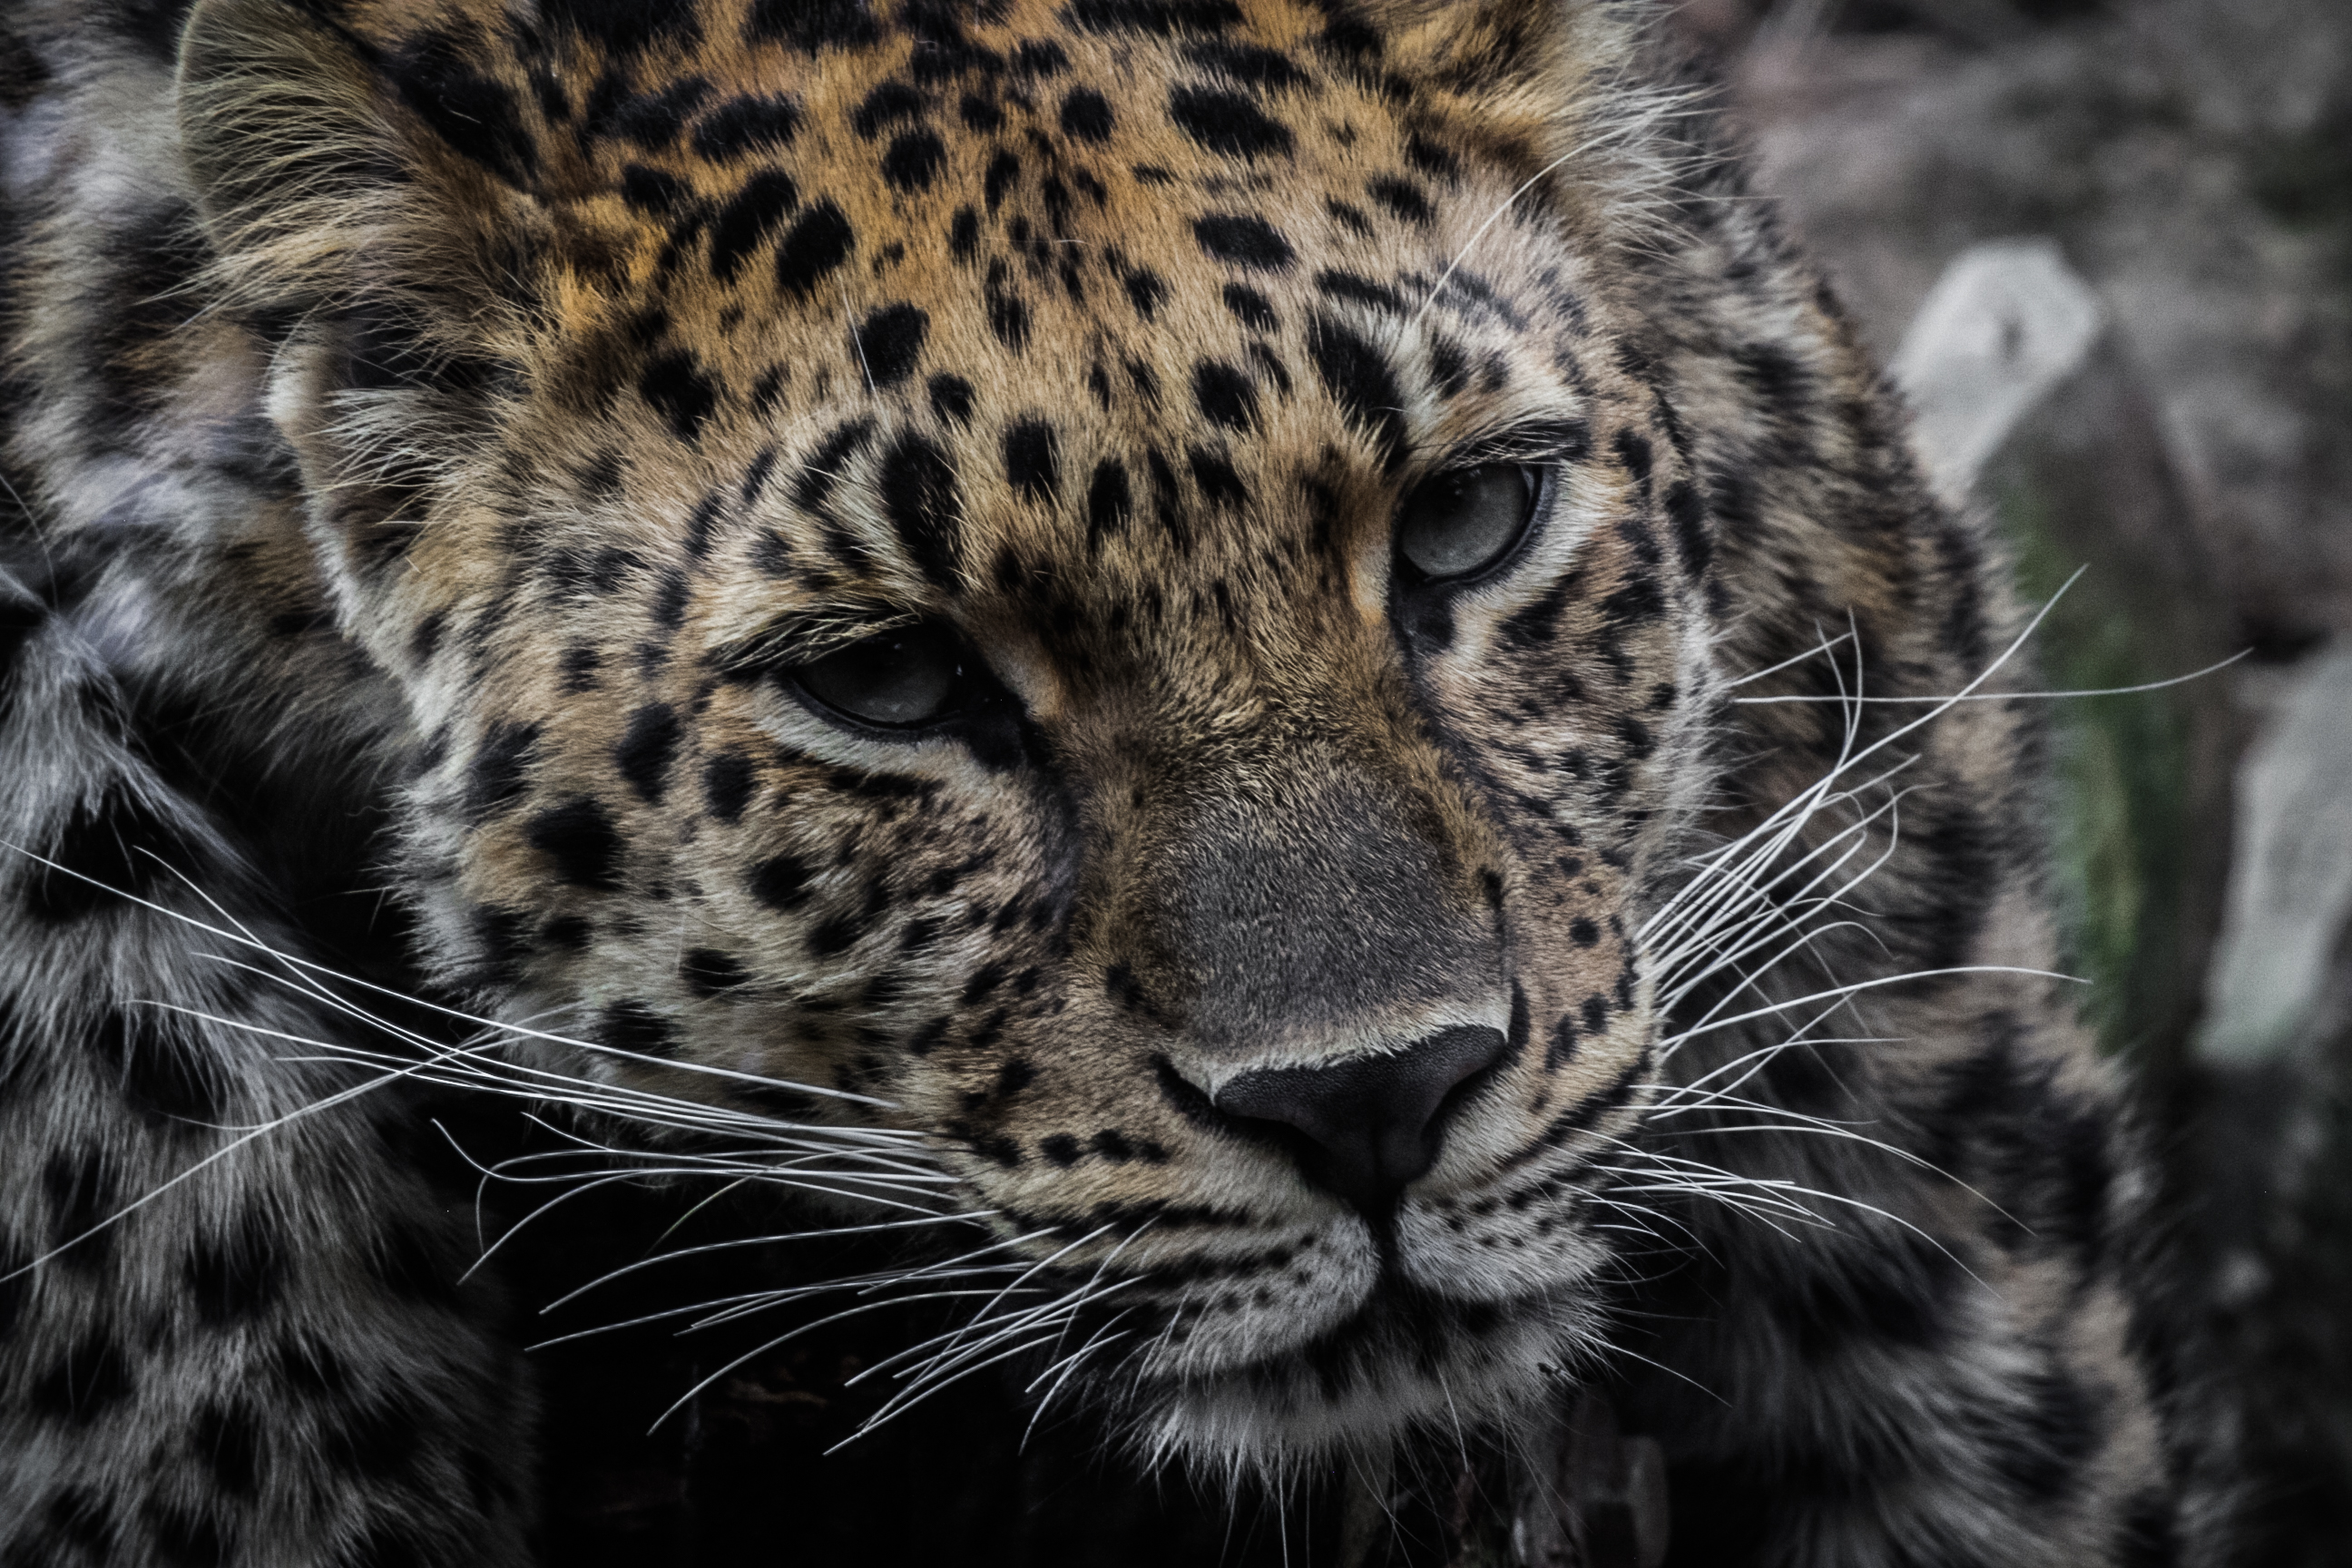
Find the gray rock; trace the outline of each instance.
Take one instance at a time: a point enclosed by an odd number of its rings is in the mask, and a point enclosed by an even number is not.
[[[2284,687],[2260,736],[2241,763],[2235,840],[2225,921],[2207,989],[2208,1009],[2196,1043],[2200,1056],[2215,1066],[2245,1067],[2273,1060],[2300,1042],[2328,989],[2336,949],[2352,914],[2352,647],[2302,663],[2282,679]]]

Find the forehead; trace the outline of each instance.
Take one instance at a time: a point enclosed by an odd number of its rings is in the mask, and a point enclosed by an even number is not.
[[[681,489],[729,468],[776,477],[746,504],[776,510],[769,552],[795,557],[802,584],[879,574],[898,599],[1003,574],[1009,554],[1111,556],[1147,522],[1187,550],[1323,527],[1353,489],[1393,487],[1466,446],[1559,412],[1580,377],[1565,335],[1580,313],[1576,265],[1522,185],[1541,160],[1454,109],[1433,107],[1384,71],[1377,42],[1307,6],[1192,3],[866,6],[769,2],[704,7],[692,22],[608,45],[565,35],[570,61],[533,77],[541,114],[574,128],[562,142],[581,198],[623,237],[619,300],[589,300],[591,358],[631,367],[640,451],[669,444]]]

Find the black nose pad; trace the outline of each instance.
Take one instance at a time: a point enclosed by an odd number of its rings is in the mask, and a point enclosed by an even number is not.
[[[1458,1026],[1439,1032],[1398,1053],[1354,1058],[1322,1067],[1264,1069],[1244,1073],[1227,1083],[1213,1097],[1216,1110],[1241,1121],[1277,1124],[1309,1177],[1368,1214],[1391,1209],[1402,1188],[1428,1170],[1437,1155],[1448,1098],[1464,1081],[1493,1066],[1505,1054],[1506,1036],[1491,1027]]]

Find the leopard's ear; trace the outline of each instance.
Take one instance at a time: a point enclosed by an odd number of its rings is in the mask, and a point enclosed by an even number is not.
[[[1659,32],[1659,6],[1649,0],[1359,0],[1381,42],[1380,68],[1438,114],[1453,135],[1537,162],[1562,210],[1587,218],[1590,236],[1627,237],[1643,230],[1677,160],[1663,135],[1691,96],[1687,89],[1657,85],[1677,76]]]
[[[393,7],[278,0],[199,0],[182,34],[175,100],[183,147],[214,247],[240,296],[268,295],[272,307],[300,311],[336,305],[369,277],[394,277],[425,303],[440,292],[480,328],[478,311],[513,286],[513,246],[545,226],[537,194],[542,126],[518,65],[457,19],[404,37],[371,37],[364,14]]]
[[[310,493],[334,510],[330,531],[358,552],[353,567],[396,557],[430,511],[435,486],[496,422],[500,401],[528,367],[557,252],[569,249],[540,194],[539,110],[492,40],[453,20],[400,37],[375,13],[415,15],[417,6],[263,0],[200,0],[183,32],[175,96],[183,149],[212,250],[216,296],[262,334],[274,355],[269,408],[307,466]]]
[[[205,0],[193,10],[183,34],[174,97],[182,145],[215,252],[237,274],[268,274],[252,286],[279,289],[297,310],[341,292],[350,263],[396,208],[393,135],[365,67],[347,39],[281,0]]]
[[[1383,42],[1382,65],[1423,87],[1498,105],[1518,95],[1538,90],[1570,64],[1580,32],[1590,27],[1594,13],[1607,9],[1588,0],[1370,0],[1365,7]]]

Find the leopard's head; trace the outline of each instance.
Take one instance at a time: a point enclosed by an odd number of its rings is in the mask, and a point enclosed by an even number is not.
[[[182,54],[181,121],[228,291],[270,356],[269,408],[302,456],[313,541],[347,634],[405,693],[415,737],[405,872],[440,969],[496,1007],[623,1053],[549,1052],[580,1074],[750,1110],[817,1122],[912,1131],[1026,1269],[1090,1316],[1040,1317],[1146,1447],[1267,1467],[1465,1419],[1509,1419],[1598,1340],[1611,1159],[1652,1081],[1655,1007],[1642,942],[1716,691],[1703,613],[1710,542],[1619,258],[1649,239],[1627,6],[1511,0],[1349,7],[1297,0],[712,0],[639,7],[560,0],[204,0]]]

